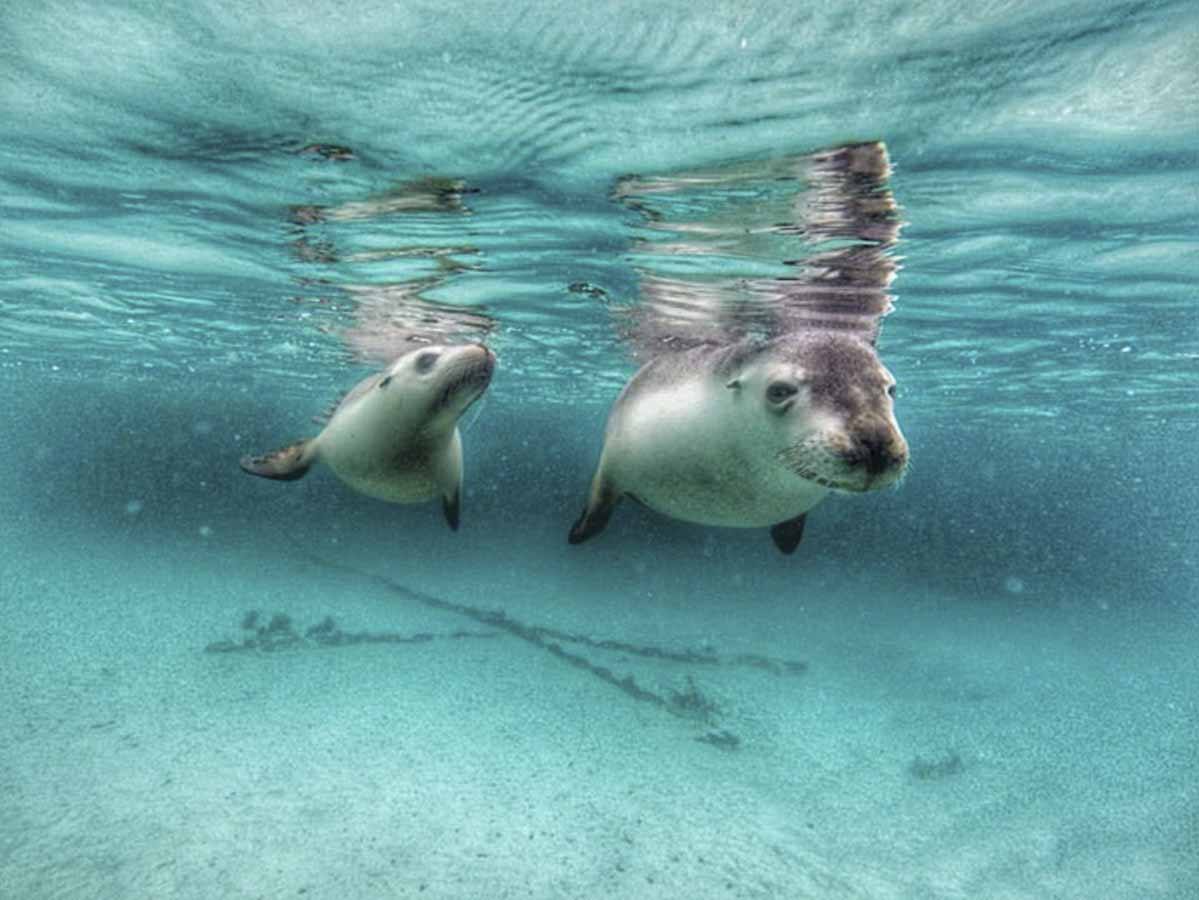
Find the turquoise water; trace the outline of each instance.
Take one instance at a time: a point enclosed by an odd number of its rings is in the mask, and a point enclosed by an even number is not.
[[[10,3],[0,13],[0,374],[8,403],[0,484],[0,897],[1190,898],[1199,895],[1199,492],[1193,475],[1199,365],[1199,15],[1189,3],[893,3],[521,5]],[[872,246],[891,275],[879,351],[900,384],[896,410],[913,454],[900,488],[822,503],[794,557],[780,556],[763,530],[704,529],[624,504],[593,542],[569,548],[612,400],[633,371],[647,310],[769,309],[778,284],[810,284],[813,254]],[[490,391],[465,420],[466,485],[461,531],[446,529],[438,503],[394,507],[351,493],[325,470],[289,485],[246,478],[237,459],[315,431],[312,420],[410,333],[486,340],[500,358]],[[880,243],[859,228],[833,237],[812,226],[811,154],[860,140],[886,142],[898,237]]]

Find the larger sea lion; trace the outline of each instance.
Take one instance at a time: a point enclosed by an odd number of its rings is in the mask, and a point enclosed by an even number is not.
[[[771,528],[772,539],[783,553],[792,553],[801,540],[806,513],[832,491],[863,492],[891,486],[903,475],[909,452],[893,412],[894,381],[867,338],[834,331],[813,331],[727,344],[702,345],[658,356],[635,373],[615,403],[607,423],[604,445],[585,509],[568,536],[575,545],[602,531],[619,500],[626,495],[659,512],[678,519],[710,525]]]
[[[363,494],[396,503],[413,503],[441,497],[446,518],[451,528],[458,529],[462,478],[462,445],[457,423],[461,415],[487,388],[495,366],[494,353],[480,344],[449,346],[422,346],[399,357],[385,370],[360,381],[340,402],[320,434],[264,455],[243,457],[239,464],[249,474],[280,480],[298,480],[317,460],[326,463],[343,482]]]

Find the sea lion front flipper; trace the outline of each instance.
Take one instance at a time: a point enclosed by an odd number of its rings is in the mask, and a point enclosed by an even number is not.
[[[455,428],[450,444],[445,452],[440,455],[436,463],[436,476],[441,492],[443,512],[451,530],[457,531],[459,527],[461,498],[463,489],[463,464],[460,432]]]
[[[452,495],[447,494],[443,496],[443,510],[448,524],[452,531],[457,531],[459,527],[460,517],[460,490],[456,489]]]
[[[307,473],[315,457],[311,450],[311,440],[302,440],[283,448],[260,456],[243,456],[240,461],[241,468],[247,473],[266,478],[289,481],[299,479]]]
[[[770,533],[777,548],[784,554],[792,554],[802,540],[806,516],[806,512],[794,518],[777,524],[772,527]]]
[[[569,534],[568,540],[570,544],[578,544],[596,535],[604,529],[621,497],[620,493],[615,490],[606,482],[597,477],[597,482],[593,489],[587,506],[573,526]]]

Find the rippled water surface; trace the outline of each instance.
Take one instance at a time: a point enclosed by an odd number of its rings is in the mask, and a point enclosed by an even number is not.
[[[1192,472],[1199,405],[1199,13],[1191,2],[417,4],[16,2],[0,12],[0,375],[9,403],[0,489],[0,646],[7,727],[0,736],[0,892],[16,896],[1057,897],[1184,898],[1199,895],[1198,494]],[[567,548],[564,535],[584,498],[609,406],[640,360],[687,341],[832,324],[873,336],[899,384],[897,412],[913,452],[900,489],[821,505],[795,558],[779,557],[763,531],[704,529],[623,507],[595,544]],[[322,474],[290,487],[245,479],[236,459],[304,435],[329,402],[413,340],[485,340],[500,357],[492,389],[470,418],[462,533],[450,534],[436,510],[368,502]],[[203,653],[206,647],[258,635],[248,653]]]
[[[616,303],[627,302],[635,286],[629,253],[639,222],[610,196],[619,178],[741,159],[767,159],[858,139],[884,139],[896,165],[894,185],[905,219],[900,315],[890,327],[888,353],[916,391],[944,406],[973,408],[980,381],[988,403],[1051,410],[1069,396],[1112,398],[1111,378],[1134,394],[1120,411],[1168,412],[1186,404],[1186,371],[1197,352],[1187,309],[1195,273],[1195,22],[1186,3],[905,8],[861,3],[840,10],[597,6],[579,14],[525,7],[312,9],[247,5],[241,12],[201,5],[163,15],[154,6],[14,5],[5,15],[4,269],[5,349],[11,364],[85,366],[223,372],[249,349],[260,367],[294,378],[337,351],[321,328],[338,326],[359,287],[413,289],[462,308],[487,310],[501,322],[512,365],[543,395],[564,365],[604,393],[621,362],[601,302],[568,290],[577,281],[597,285]],[[398,188],[432,178],[460,182],[472,193],[451,207],[370,205]],[[343,215],[303,227],[296,209],[342,207]],[[345,147],[345,157],[308,148]],[[749,262],[725,259],[731,275]]]

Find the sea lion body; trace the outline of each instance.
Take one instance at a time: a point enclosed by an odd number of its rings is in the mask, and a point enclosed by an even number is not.
[[[483,345],[423,346],[401,356],[385,370],[365,378],[340,401],[320,434],[263,456],[242,458],[241,466],[247,473],[278,480],[294,480],[303,476],[316,461],[326,463],[341,480],[356,491],[392,503],[415,503],[442,496],[447,519],[453,529],[457,527],[462,478],[462,442],[456,423],[464,411],[485,391],[494,369],[494,355]]]
[[[349,404],[341,403],[324,430],[312,441],[313,458],[327,464],[344,483],[361,493],[389,502],[402,503],[420,502],[438,496],[447,484],[457,484],[462,470],[461,438],[457,427],[429,427],[431,422],[418,415],[404,415],[403,404],[396,408],[380,395],[379,382],[383,376],[379,374],[366,379],[364,392]]]
[[[651,362],[631,381],[613,409],[606,432],[600,467],[604,481],[653,509],[671,517],[707,525],[743,527],[769,526],[814,506],[828,493],[828,488],[796,478],[767,455],[754,452],[754,444],[761,442],[759,417],[734,392],[713,381],[714,376],[695,350]]]
[[[702,524],[737,527],[772,526],[775,543],[786,552],[792,551],[802,535],[803,516],[833,490],[866,491],[894,484],[906,466],[908,450],[893,413],[891,393],[894,382],[868,342],[855,336],[821,332],[725,345],[703,345],[657,357],[634,375],[613,406],[587,507],[570,534],[571,543],[579,543],[602,530],[617,501],[625,494],[670,517]]]

